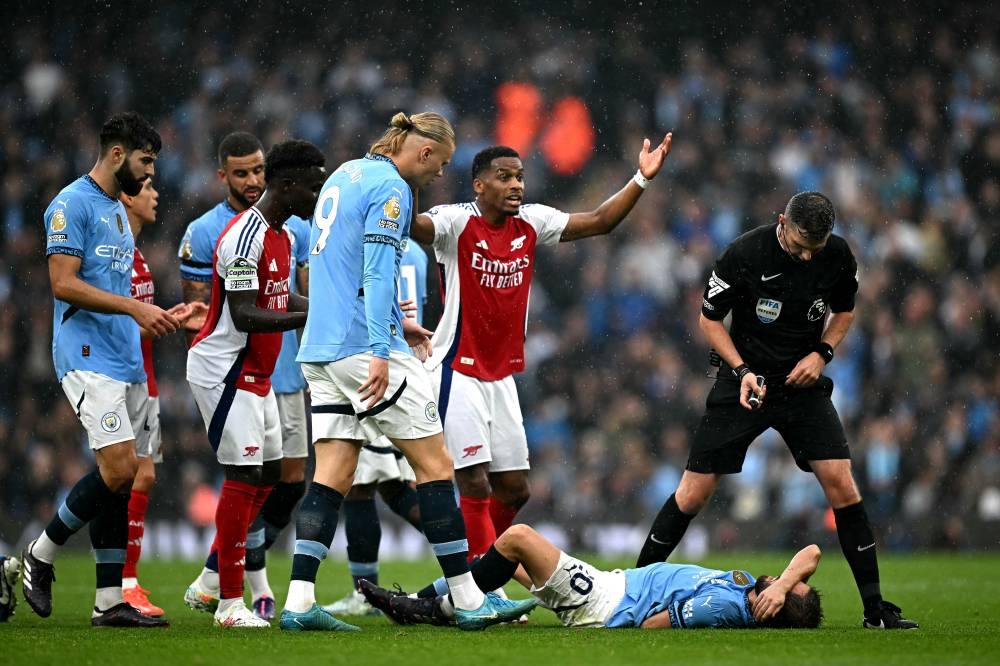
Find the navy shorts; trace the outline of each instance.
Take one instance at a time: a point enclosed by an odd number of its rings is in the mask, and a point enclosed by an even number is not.
[[[806,388],[789,388],[777,383],[769,384],[763,408],[751,412],[739,404],[739,383],[735,378],[721,377],[715,383],[706,400],[706,411],[697,428],[686,468],[697,473],[731,474],[740,473],[749,446],[760,434],[773,427],[783,438],[800,469],[812,472],[809,461],[851,458],[844,429],[831,399],[833,380],[822,375],[813,386]]]

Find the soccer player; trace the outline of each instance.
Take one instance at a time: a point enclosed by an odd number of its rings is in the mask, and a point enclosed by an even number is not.
[[[603,571],[564,552],[527,525],[519,524],[508,529],[473,567],[473,574],[482,589],[495,589],[515,578],[528,588],[541,605],[556,613],[565,626],[575,628],[641,628],[645,629],[744,628],[817,628],[822,620],[819,592],[805,583],[817,568],[822,552],[813,544],[796,553],[780,576],[754,576],[743,570],[723,571],[689,564],[657,563],[634,569]],[[367,598],[393,620],[402,624],[423,623],[449,625],[452,605],[447,597],[415,598],[378,588],[364,581],[361,588]]]
[[[180,324],[175,317],[155,305],[131,298],[131,277],[135,244],[119,194],[138,195],[145,180],[152,177],[161,142],[158,132],[141,116],[130,111],[112,116],[100,129],[100,157],[89,173],[72,182],[57,194],[44,213],[49,276],[54,299],[52,359],[62,388],[88,434],[89,445],[95,452],[97,469],[76,482],[42,533],[26,547],[22,557],[24,597],[33,611],[44,618],[52,614],[53,561],[70,536],[89,523],[96,564],[96,592],[91,624],[95,626],[160,627],[169,625],[164,619],[144,616],[122,599],[122,572],[126,553],[129,493],[137,470],[135,435],[145,423],[149,397],[140,346],[140,328],[157,337],[178,329]]]
[[[137,583],[137,566],[141,553],[145,516],[151,491],[155,483],[155,464],[163,461],[159,415],[160,411],[159,398],[152,359],[153,339],[143,330],[141,338],[141,348],[149,395],[146,421],[135,434],[138,469],[132,487],[128,508],[128,538],[123,575],[123,599],[143,614],[155,617],[163,616],[163,609],[150,602],[147,591]],[[134,196],[121,192],[119,198],[125,206],[133,238],[137,238],[142,228],[155,222],[159,195],[150,178],[145,180],[139,193]],[[137,246],[134,250],[131,292],[132,297],[147,303],[155,303],[155,286],[151,272],[141,250]],[[187,329],[198,330],[208,309],[201,301],[189,304],[180,304],[168,311]]]
[[[706,287],[698,326],[722,362],[693,441],[685,471],[674,494],[668,498],[655,519],[637,562],[638,567],[665,560],[682,538],[690,522],[712,496],[721,475],[739,473],[749,446],[757,436],[772,427],[782,436],[800,469],[815,474],[834,512],[840,545],[854,576],[864,607],[863,627],[881,629],[916,629],[917,623],[902,617],[899,607],[882,599],[875,539],[852,470],[845,433],[831,398],[834,383],[822,373],[853,321],[858,282],[856,261],[846,241],[833,233],[835,210],[829,199],[816,191],[794,194],[775,224],[763,225],[735,239],[717,261]],[[722,320],[731,313],[733,318],[728,331]]]
[[[274,617],[275,602],[266,574],[266,552],[289,522],[295,507],[305,491],[305,470],[308,452],[305,428],[304,379],[295,360],[298,340],[294,329],[284,332],[281,349],[272,378],[281,426],[283,456],[280,479],[268,497],[248,535],[246,573],[250,586],[254,613],[267,621]],[[181,284],[185,302],[208,302],[211,296],[213,280],[213,255],[219,236],[232,217],[251,207],[264,191],[264,151],[259,139],[246,132],[234,132],[223,138],[218,147],[218,179],[228,188],[225,199],[188,225],[179,248]],[[218,604],[219,588],[217,550],[213,545],[200,576],[185,590],[185,603],[192,608],[214,612]],[[289,288],[305,295],[309,224],[293,214],[284,223],[294,240],[296,271]]]
[[[242,587],[248,529],[279,475],[282,455],[277,405],[270,381],[282,342],[282,332],[303,326],[308,306],[307,299],[289,290],[293,239],[283,225],[290,215],[309,216],[326,175],[324,155],[309,142],[293,140],[274,145],[265,158],[266,192],[255,205],[233,218],[220,235],[213,260],[215,273],[209,316],[188,353],[187,377],[207,429],[209,440],[226,474],[216,514],[220,598],[214,617],[216,626],[258,628],[270,626],[268,621],[254,615],[244,604]]]
[[[672,134],[668,134],[653,151],[647,138],[638,154],[638,171],[623,188],[591,212],[568,214],[540,204],[524,204],[524,168],[516,150],[500,145],[481,150],[474,158],[472,167],[474,202],[440,206],[416,217],[412,234],[415,240],[433,245],[439,264],[443,266],[444,311],[431,343],[438,352],[427,363],[439,387],[439,410],[444,424],[445,440],[455,464],[455,475],[472,556],[482,554],[512,523],[517,512],[529,500],[528,447],[513,374],[524,370],[524,335],[536,247],[609,233],[624,219],[661,167],[671,145]]]
[[[334,537],[340,507],[351,486],[362,444],[384,434],[402,451],[414,469],[423,527],[454,596],[458,626],[473,630],[521,616],[523,606],[480,591],[469,573],[464,525],[455,500],[451,460],[445,448],[430,379],[418,360],[410,354],[404,331],[412,331],[414,343],[424,343],[429,332],[402,316],[398,300],[399,259],[410,227],[413,193],[439,177],[455,149],[455,133],[447,120],[435,113],[396,114],[385,132],[364,158],[344,162],[325,183],[314,214],[309,275],[313,314],[306,323],[298,357],[311,391],[316,471],[299,511],[291,579],[279,626],[288,630],[342,630],[349,627],[321,608],[315,601],[315,577]]]
[[[349,571],[352,577],[352,591],[343,598],[323,608],[334,615],[360,616],[377,613],[357,589],[361,578],[378,585],[381,527],[374,497],[377,491],[389,508],[415,528],[421,530],[418,498],[413,483],[416,479],[411,466],[387,438],[382,437],[373,442],[364,444],[360,452],[353,485],[344,499],[343,507]],[[427,255],[416,242],[406,242],[401,257],[398,290],[401,299],[414,303],[416,323],[422,324],[423,305],[426,301]]]

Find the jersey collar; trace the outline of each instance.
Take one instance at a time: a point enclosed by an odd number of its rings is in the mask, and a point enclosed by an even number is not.
[[[229,203],[228,198],[225,198],[222,203],[226,208],[232,215],[230,216],[234,216],[240,213]]]
[[[364,158],[378,161],[382,161],[387,163],[391,165],[398,173],[398,168],[394,162],[391,158],[385,155],[368,152],[365,154]]]
[[[98,192],[107,198],[112,201],[119,201],[114,197],[113,197],[102,188],[89,174],[85,174],[84,179]]]

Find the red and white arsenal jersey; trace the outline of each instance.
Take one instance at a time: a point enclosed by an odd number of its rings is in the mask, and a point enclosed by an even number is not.
[[[516,216],[508,217],[500,227],[491,226],[481,215],[476,203],[438,206],[427,212],[435,227],[434,248],[441,273],[444,311],[432,340],[435,353],[427,362],[429,370],[444,362],[455,371],[487,381],[499,380],[524,369],[524,345],[530,288],[537,245],[557,244],[569,218],[567,213],[539,204],[522,205]]]
[[[217,241],[213,262],[213,281],[209,313],[205,323],[188,352],[187,379],[193,384],[210,388],[223,383],[263,396],[271,390],[271,377],[281,346],[283,332],[263,333],[248,333],[239,331],[234,324],[225,294],[236,291],[252,291],[256,293],[256,307],[263,309],[287,312],[292,239],[286,228],[276,232],[254,206],[230,220]]]
[[[137,247],[134,251],[131,291],[132,298],[150,304],[154,303],[155,297],[155,288],[151,272],[140,250]],[[148,392],[150,397],[158,397],[158,390],[154,373],[152,360],[153,338],[141,338],[141,348],[144,366],[147,377]]]

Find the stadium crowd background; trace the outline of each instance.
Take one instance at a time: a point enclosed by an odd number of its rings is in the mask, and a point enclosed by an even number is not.
[[[521,149],[527,169],[527,198],[572,211],[593,208],[632,175],[641,138],[676,134],[666,167],[622,226],[611,235],[540,252],[528,332],[528,368],[519,380],[533,463],[533,497],[518,519],[559,524],[578,546],[600,549],[593,526],[626,523],[634,550],[684,467],[689,439],[709,388],[707,352],[696,325],[705,278],[721,248],[742,231],[773,220],[793,192],[817,188],[832,197],[838,212],[836,232],[849,239],[862,267],[856,323],[829,369],[869,511],[889,549],[995,547],[1000,533],[1000,109],[1000,14],[985,3],[913,4],[905,13],[861,7],[832,19],[785,8],[748,10],[744,2],[683,9],[650,3],[617,12],[584,2],[537,2],[501,8],[400,10],[350,0],[326,14],[297,5],[208,9],[183,1],[121,8],[83,1],[70,7],[19,5],[0,65],[0,542],[17,543],[26,525],[45,516],[92,463],[82,430],[57,384],[51,364],[51,310],[40,213],[58,190],[94,164],[97,127],[114,110],[136,109],[151,119],[165,140],[154,180],[161,193],[158,223],[138,241],[153,269],[161,306],[180,301],[176,249],[186,223],[222,198],[213,154],[221,136],[238,128],[255,132],[267,146],[287,136],[315,141],[334,165],[362,153],[396,111],[434,110],[453,120],[460,144],[446,175],[422,195],[421,206],[471,199],[469,167],[476,151],[499,141]],[[752,447],[742,474],[726,480],[701,525],[705,545],[785,548],[806,539],[832,543],[818,483],[797,470],[778,436],[766,436]],[[184,378],[184,340],[176,335],[157,344],[165,451],[148,521],[210,523],[217,468]],[[427,322],[433,326],[438,305],[432,292]]]

